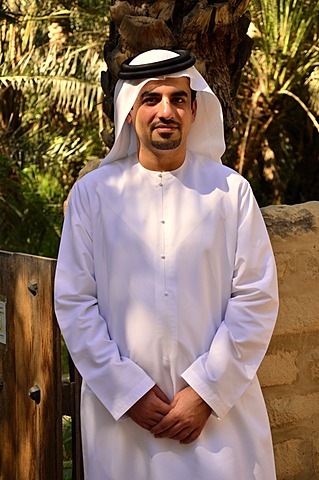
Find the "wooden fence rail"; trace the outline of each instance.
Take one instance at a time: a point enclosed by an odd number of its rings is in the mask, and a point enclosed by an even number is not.
[[[53,283],[56,261],[51,259],[22,254],[0,251],[0,427],[1,437],[0,460],[0,480],[63,480],[62,415],[72,415],[73,441],[73,480],[83,480],[79,418],[79,396],[81,379],[71,362],[70,367],[70,382],[62,384],[61,359],[61,335],[54,315],[53,302]]]

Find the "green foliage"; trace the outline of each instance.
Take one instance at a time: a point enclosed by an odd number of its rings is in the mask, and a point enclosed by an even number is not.
[[[72,418],[68,416],[63,416],[62,420],[63,450],[63,480],[72,480]]]
[[[104,69],[103,47],[108,35],[108,10],[110,1],[94,0],[50,0],[44,3],[33,0],[0,0],[0,248],[10,250],[56,257],[63,215],[63,203],[80,170],[90,159],[105,157],[105,148],[98,131],[111,129],[101,109],[100,69]],[[319,95],[318,18],[319,0],[249,0],[254,30],[254,48],[249,62],[244,71],[238,99],[238,124],[234,130],[234,136],[225,158],[226,163],[240,171],[251,183],[260,205],[272,203],[295,203],[318,198],[319,169],[318,165],[319,139],[318,131]]]
[[[0,248],[47,256],[56,256],[63,217],[63,203],[81,168],[92,158],[102,158],[105,154],[105,149],[98,131],[108,127],[101,108],[102,92],[99,79],[101,67],[104,63],[102,56],[108,25],[108,3],[97,0],[84,1],[76,3],[51,1],[41,4],[33,0],[17,2],[10,0],[1,5],[0,28],[0,125],[0,207]]]
[[[319,65],[316,65],[314,69],[307,80],[307,84],[310,98],[309,97],[310,107],[314,112],[318,119],[319,115]]]
[[[256,45],[251,60],[251,64],[258,77],[260,88],[266,100],[270,101],[273,95],[282,90],[288,90],[299,84],[303,84],[305,80],[313,70],[318,58],[318,42],[313,43],[318,33],[314,31],[319,8],[319,2],[315,0],[252,0],[251,5],[251,10],[255,24],[258,30],[258,35],[255,41]]]
[[[319,125],[316,116],[319,110],[318,69],[319,60],[318,27],[319,0],[251,0],[250,4],[253,26],[251,30],[254,40],[254,47],[249,63],[245,68],[239,96],[239,118],[238,125],[234,130],[234,139],[227,156],[227,162],[248,178],[252,185],[260,205],[266,205],[270,203],[297,203],[309,200],[319,200],[318,184],[319,180]]]
[[[14,250],[26,253],[37,253],[38,255],[55,256],[57,252],[59,241],[59,234],[62,222],[61,207],[52,203],[51,199],[47,197],[49,189],[46,188],[46,183],[52,180],[44,173],[40,173],[35,170],[21,169],[13,167],[11,159],[0,156],[0,250],[10,250],[14,241]]]

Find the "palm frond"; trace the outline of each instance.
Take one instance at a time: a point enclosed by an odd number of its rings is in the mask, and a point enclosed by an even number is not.
[[[62,50],[55,47],[46,49],[48,54],[43,56],[43,48],[41,52],[34,48],[21,57],[17,64],[13,69],[9,62],[4,62],[0,68],[0,83],[5,87],[11,86],[24,92],[36,92],[39,97],[45,96],[50,102],[54,102],[59,111],[74,110],[78,114],[93,110],[100,100],[101,94],[99,76],[102,65],[102,61],[95,49],[95,44],[79,48],[68,47]]]
[[[252,54],[251,63],[255,72],[260,78],[263,92],[267,98],[280,89],[290,89],[302,78],[306,79],[309,75],[318,61],[318,47],[312,39],[312,33],[319,8],[319,1],[297,0],[251,0],[251,12],[253,21],[260,34],[255,41],[255,48]]]
[[[313,110],[316,114],[318,117],[319,115],[319,65],[315,67],[315,68],[312,72],[307,81],[307,85],[310,93],[310,105]]]

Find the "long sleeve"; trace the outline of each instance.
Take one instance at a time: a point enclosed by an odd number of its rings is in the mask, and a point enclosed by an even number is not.
[[[246,184],[244,193],[238,203],[237,238],[231,293],[223,319],[213,339],[209,351],[200,356],[182,375],[185,381],[194,388],[197,392],[213,409],[220,418],[226,415],[243,393],[254,378],[267,349],[277,317],[278,301],[276,270],[275,263],[269,238],[260,211],[249,186]]]
[[[68,207],[64,224],[57,266],[55,285],[55,305],[58,322],[67,346],[75,364],[87,384],[117,421],[137,400],[153,387],[154,381],[135,363],[130,359],[120,354],[117,344],[110,338],[107,326],[107,319],[101,317],[97,297],[97,289],[95,276],[91,221],[89,208],[90,200],[83,190],[79,192],[78,184],[74,186]]]
[[[159,172],[146,170],[134,155],[91,172],[75,184],[66,215],[57,267],[56,284],[56,310],[61,329],[72,357],[85,382],[81,397],[82,435],[85,460],[92,466],[86,475],[93,479],[170,477],[179,478],[247,478],[275,479],[270,429],[262,393],[255,375],[269,343],[277,312],[277,290],[275,264],[266,229],[248,183],[231,169],[188,152],[185,162],[177,171]],[[186,446],[172,439],[156,438],[123,414],[156,383],[170,400],[189,384],[209,403],[220,419],[210,416],[202,433],[196,441]]]

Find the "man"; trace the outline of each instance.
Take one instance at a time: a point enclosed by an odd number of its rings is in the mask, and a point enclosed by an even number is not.
[[[269,423],[256,373],[268,346],[274,326],[278,306],[275,264],[266,228],[248,183],[237,173],[221,164],[220,158],[224,150],[222,115],[218,100],[194,66],[194,57],[182,51],[153,50],[142,54],[123,64],[115,93],[115,144],[98,169],[88,174],[75,184],[67,210],[58,261],[56,280],[56,312],[67,346],[83,378],[81,411],[85,480],[275,480],[275,472]]]

